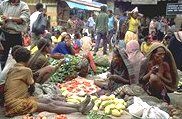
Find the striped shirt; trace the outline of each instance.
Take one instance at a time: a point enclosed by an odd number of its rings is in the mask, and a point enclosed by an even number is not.
[[[22,19],[23,21],[23,23],[22,24],[18,24],[15,22],[9,21],[4,24],[3,28],[8,32],[14,34],[20,33],[26,30],[27,30],[28,25],[30,16],[30,11],[28,6],[25,2],[21,1],[19,1],[21,2],[15,5],[13,5],[8,1],[3,1],[0,6],[0,15],[3,15],[9,17],[17,17]]]

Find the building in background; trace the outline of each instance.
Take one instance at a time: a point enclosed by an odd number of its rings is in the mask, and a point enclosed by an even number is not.
[[[58,16],[58,22],[59,22],[58,24],[62,26],[65,25],[70,16],[75,16],[80,18],[87,19],[92,12],[99,12],[102,5],[107,5],[105,4],[104,4],[97,2],[89,0],[61,0],[57,2]]]
[[[41,3],[43,4],[46,12],[47,16],[50,16],[50,22],[51,26],[56,26],[57,24],[57,4],[56,0],[21,0],[24,1],[29,5],[30,11],[32,14],[35,10],[36,12],[35,5],[40,2]]]

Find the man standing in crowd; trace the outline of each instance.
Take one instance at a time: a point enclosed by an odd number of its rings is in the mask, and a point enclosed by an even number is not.
[[[103,48],[104,46],[103,50],[103,53],[104,55],[107,54],[107,37],[106,37],[108,29],[108,16],[106,12],[107,12],[107,7],[105,6],[101,6],[101,11],[97,17],[96,20],[96,30],[97,36],[96,43],[94,51],[94,55],[96,55],[97,50],[98,51],[101,39],[103,39]]]
[[[91,14],[87,21],[88,31],[91,36],[91,38],[94,38],[94,34],[95,24],[94,17],[94,13],[91,13]]]
[[[32,27],[34,22],[35,22],[39,15],[40,14],[43,12],[43,4],[41,3],[37,3],[36,6],[36,10],[30,17],[30,29],[32,42],[31,43],[31,48],[29,49],[31,49],[35,46],[36,46],[37,41],[40,39],[41,35],[42,34],[36,34],[32,32]]]
[[[116,27],[116,23],[112,10],[108,10],[108,17],[109,15],[108,20],[108,38],[109,50],[111,51],[112,48],[111,43],[111,39],[116,31],[115,32],[117,25]]]
[[[1,68],[3,69],[6,63],[8,56],[10,48],[16,45],[22,45],[22,34],[20,34],[26,30],[27,30],[28,22],[29,22],[30,12],[28,5],[24,2],[20,0],[6,0],[8,1],[3,1],[0,6],[0,15],[2,15],[1,18],[2,19],[4,20],[4,23],[0,30],[4,35],[5,37],[5,41],[1,41],[2,44],[4,48],[4,50],[2,54],[0,54],[0,58]]]

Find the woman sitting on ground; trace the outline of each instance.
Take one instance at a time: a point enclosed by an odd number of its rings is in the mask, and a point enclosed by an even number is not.
[[[64,55],[69,54],[71,55],[75,55],[75,52],[72,46],[73,44],[73,42],[70,35],[68,34],[64,35],[64,36],[61,41],[62,42],[59,42],[57,46],[53,49],[51,56],[56,59],[60,59],[64,58]]]
[[[135,76],[134,74],[134,70],[133,67],[128,59],[127,55],[123,49],[119,49],[115,48],[113,51],[113,55],[110,68],[110,74],[109,74],[107,79],[106,82],[108,83],[103,82],[103,85],[102,82],[96,81],[95,80],[95,84],[101,87],[101,88],[110,89],[108,90],[113,91],[115,90],[119,87],[126,84],[131,84],[131,79],[132,81]]]
[[[128,59],[131,63],[133,65],[135,76],[134,80],[131,80],[131,82],[135,84],[139,84],[139,74],[142,61],[144,61],[145,58],[143,54],[141,53],[140,48],[138,41],[134,40],[132,40],[128,42],[126,46],[126,52],[128,56]]]
[[[141,76],[140,81],[143,85],[148,94],[154,96],[167,102],[170,103],[170,100],[167,94],[167,93],[175,91],[177,89],[178,79],[179,78],[177,72],[177,70],[174,59],[171,53],[165,46],[160,43],[154,43],[151,48],[150,52],[149,53],[146,57],[147,57],[146,61],[142,64],[141,69],[140,78]]]
[[[15,65],[8,73],[7,78],[5,84],[4,96],[5,102],[5,116],[10,116],[8,117],[14,116],[21,115],[29,113],[39,112],[46,111],[59,114],[64,114],[76,112],[81,112],[83,113],[89,111],[93,104],[91,103],[90,102],[90,96],[87,96],[85,101],[83,103],[79,104],[69,104],[65,102],[63,97],[59,96],[52,98],[47,99],[45,98],[40,98],[32,97],[31,95],[34,91],[34,82],[32,72],[30,68],[26,67],[30,58],[30,51],[25,48],[20,48],[18,49],[17,49],[14,55],[14,57],[17,63]]]

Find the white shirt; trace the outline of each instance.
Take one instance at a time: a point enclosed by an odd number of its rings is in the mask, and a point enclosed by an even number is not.
[[[93,18],[94,17],[89,17],[88,22],[88,26],[90,27],[94,27],[95,26],[95,22]]]
[[[37,11],[33,13],[30,17],[30,31],[32,31],[32,26],[33,24],[36,20],[38,16],[41,12]]]

